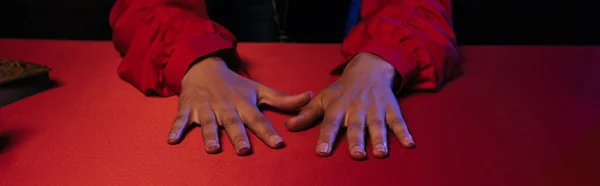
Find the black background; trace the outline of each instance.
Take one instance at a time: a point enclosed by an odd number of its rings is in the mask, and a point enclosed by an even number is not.
[[[482,44],[489,45],[504,45],[508,44],[517,45],[591,45],[600,44],[598,13],[597,6],[592,1],[524,0],[505,0],[501,1],[485,0],[454,0],[455,29],[460,45]],[[109,40],[111,31],[108,22],[108,16],[114,0],[0,0],[0,27],[0,38],[37,38],[83,40]]]

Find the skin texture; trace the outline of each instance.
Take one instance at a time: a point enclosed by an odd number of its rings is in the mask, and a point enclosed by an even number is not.
[[[386,125],[405,148],[412,148],[415,144],[403,118],[395,96],[391,88],[395,72],[391,65],[377,56],[366,53],[360,53],[353,58],[345,68],[341,77],[314,97],[306,107],[301,111],[299,115],[286,121],[285,124],[290,130],[295,131],[303,130],[314,125],[319,119],[323,119],[317,144],[316,153],[320,156],[327,156],[331,155],[335,139],[341,127],[347,127],[346,135],[348,142],[348,149],[352,158],[359,160],[367,158],[365,150],[365,130],[368,130],[373,148],[373,153],[376,158],[385,158],[388,153],[387,130]]]
[[[296,110],[308,103],[313,93],[309,92],[292,96],[279,92],[243,77],[228,69],[221,58],[208,58],[192,66],[182,81],[182,89],[179,99],[179,110],[168,136],[168,144],[178,144],[182,140],[185,130],[198,123],[202,129],[202,133],[205,149],[209,153],[217,153],[221,151],[218,135],[219,126],[224,128],[238,155],[248,155],[251,151],[251,146],[244,125],[249,129],[268,146],[275,149],[284,146],[283,139],[273,128],[271,123],[264,117],[257,107],[261,104],[265,104],[281,110]]]
[[[403,118],[397,100],[391,87],[395,76],[395,70],[389,63],[375,55],[367,53],[359,53],[348,63],[339,79],[320,92],[311,100],[312,93],[308,92],[296,95],[289,95],[279,92],[243,77],[228,69],[221,58],[208,58],[192,66],[182,81],[182,91],[179,98],[179,112],[169,133],[168,144],[177,144],[182,140],[184,131],[195,124],[200,124],[207,153],[217,153],[221,151],[218,135],[219,126],[224,128],[238,155],[247,155],[252,151],[244,126],[248,128],[269,147],[276,149],[284,145],[283,139],[273,128],[271,123],[262,115],[257,106],[263,103],[281,110],[292,111],[304,107],[298,115],[285,121],[285,126],[292,131],[300,131],[310,128],[322,119],[316,150],[317,156],[330,156],[336,137],[342,127],[347,127],[346,134],[348,142],[348,149],[352,158],[362,160],[366,158],[365,143],[365,132],[368,131],[373,149],[373,155],[378,158],[385,158],[388,154],[387,132],[388,128],[405,148],[413,148],[415,144]]]

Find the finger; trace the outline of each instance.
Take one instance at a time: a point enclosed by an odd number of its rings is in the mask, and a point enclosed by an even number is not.
[[[275,130],[272,125],[256,107],[252,105],[246,104],[241,104],[238,108],[238,113],[243,123],[245,123],[248,128],[260,139],[271,148],[281,148],[284,144],[283,140],[279,134]]]
[[[365,131],[364,133],[365,125],[365,119],[366,117],[364,111],[359,111],[357,112],[350,112],[346,113],[348,118],[348,120],[346,124],[348,128],[347,129],[346,134],[348,142],[348,148],[350,152],[351,157],[355,159],[360,160],[366,158],[366,154],[364,148],[364,139]]]
[[[191,121],[200,125],[201,127],[202,135],[205,146],[205,149],[207,153],[213,154],[217,153],[221,151],[218,135],[218,126],[213,111],[209,109],[202,110],[204,111],[197,110],[192,113]]]
[[[307,104],[310,100],[312,96],[312,92],[310,91],[304,93],[293,95],[288,95],[277,91],[272,89],[261,85],[257,87],[258,97],[258,104],[266,104],[271,106],[275,108],[287,111],[294,111]]]
[[[188,125],[189,117],[189,109],[180,109],[179,112],[174,121],[168,135],[168,144],[174,145],[180,142],[184,132]]]
[[[192,108],[196,109],[205,110],[209,110],[208,105],[206,101],[207,96],[207,92],[201,89],[186,89],[186,91],[183,91],[178,100],[178,114],[175,120],[169,133],[168,142],[170,144],[176,144],[180,142],[184,136],[185,130],[189,127],[191,123],[190,118],[193,113]]]
[[[298,115],[289,119],[284,122],[285,125],[289,130],[294,131],[304,130],[314,125],[317,121],[323,117],[324,113],[324,109],[319,103],[318,99],[316,98],[311,101],[306,107],[302,109]],[[316,96],[319,97],[321,96]]]
[[[385,115],[382,109],[378,107],[373,107],[367,115],[366,121],[373,148],[373,153],[375,157],[380,158],[384,158],[388,155],[387,136],[387,129],[385,125],[384,118],[385,120]]]
[[[405,148],[410,148],[414,147],[415,144],[411,135],[410,134],[402,115],[399,107],[397,103],[391,103],[386,112],[386,121],[388,125],[396,137]]]
[[[216,114],[220,124],[224,127],[228,136],[238,155],[248,155],[251,151],[250,143],[243,124],[240,119],[236,111],[232,109],[223,109],[216,112]]]
[[[325,113],[325,117],[322,123],[316,150],[317,155],[322,156],[330,156],[334,141],[338,133],[344,114],[343,109],[332,109]]]

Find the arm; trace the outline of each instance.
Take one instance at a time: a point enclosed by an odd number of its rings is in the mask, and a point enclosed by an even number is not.
[[[454,33],[451,24],[450,0],[362,0],[361,21],[350,32],[342,46],[342,52],[348,61],[358,53],[372,53],[390,63],[401,76],[401,87],[417,90],[430,90],[437,91],[457,70],[459,61]]]
[[[146,95],[155,94],[166,96],[177,94],[181,91],[181,80],[192,63],[200,58],[213,54],[222,57],[218,51],[234,51],[236,41],[234,36],[223,27],[209,20],[206,14],[203,0],[118,0],[111,10],[110,19],[110,24],[113,30],[113,40],[116,48],[120,53],[125,55],[118,68],[118,73],[120,77],[134,86]]]
[[[451,27],[449,15],[443,5],[448,5],[449,0],[362,0],[361,22],[352,29],[342,46],[342,52],[348,62],[336,69],[334,73],[344,69],[341,77],[324,89],[311,100],[296,117],[288,119],[284,124],[291,130],[302,130],[321,120],[319,137],[317,144],[316,153],[321,156],[330,156],[341,126],[346,127],[347,144],[350,156],[355,159],[363,159],[367,157],[365,149],[365,131],[369,132],[373,155],[378,158],[385,158],[388,154],[387,131],[388,127],[403,147],[413,148],[415,143],[404,119],[391,85],[395,88],[392,80],[397,77],[402,82],[398,85],[406,89],[431,90],[437,91],[456,68],[458,60],[454,34]]]
[[[279,92],[241,76],[229,68],[238,66],[239,62],[234,48],[236,41],[233,35],[221,26],[207,19],[203,0],[118,0],[111,12],[110,22],[113,29],[113,40],[118,51],[125,55],[118,69],[119,76],[147,95],[156,94],[163,96],[179,94],[178,113],[168,134],[168,144],[177,144],[183,140],[185,131],[196,124],[201,126],[205,150],[209,153],[220,153],[219,126],[223,126],[238,155],[246,155],[252,151],[245,127],[246,126],[260,139],[271,148],[280,148],[284,143],[281,137],[255,105],[265,104],[280,110],[293,111],[305,105],[310,99],[311,92],[292,96]],[[216,94],[217,99],[213,99]]]

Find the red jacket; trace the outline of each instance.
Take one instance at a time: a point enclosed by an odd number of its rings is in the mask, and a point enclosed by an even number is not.
[[[204,0],[118,0],[111,11],[110,22],[113,32],[113,39],[117,50],[125,55],[118,69],[119,76],[146,94],[156,93],[162,97],[180,93],[182,79],[188,68],[196,59],[223,49],[235,49],[237,39],[222,26],[208,19],[205,8]],[[451,22],[451,0],[362,0],[361,13],[361,20],[350,32],[342,45],[342,54],[347,60],[360,52],[368,52],[378,55],[394,66],[401,76],[406,89],[425,90],[438,90],[458,67],[458,59],[457,48]]]

